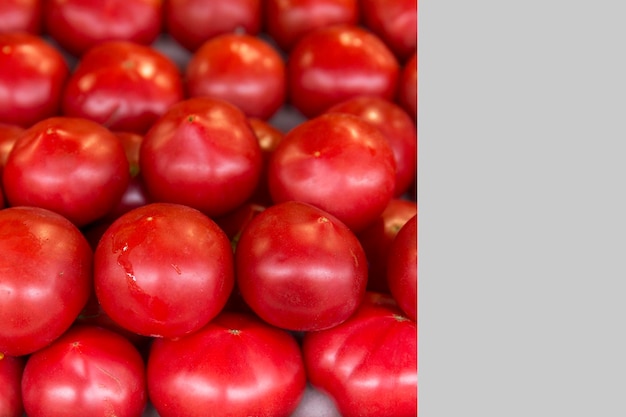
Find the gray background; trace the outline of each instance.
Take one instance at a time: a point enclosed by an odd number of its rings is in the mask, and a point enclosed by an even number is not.
[[[624,2],[528,1],[476,1],[419,2],[419,257],[419,364],[420,416],[626,416],[626,350],[624,302],[626,214],[625,202],[626,32]]]

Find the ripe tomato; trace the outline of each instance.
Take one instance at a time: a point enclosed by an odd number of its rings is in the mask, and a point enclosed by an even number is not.
[[[417,327],[416,323],[404,317],[390,296],[376,293],[367,293],[366,297],[356,313],[343,323],[331,329],[305,334],[302,347],[305,364],[309,381],[319,389],[329,394],[335,401],[342,417],[417,417]]]
[[[358,96],[337,104],[329,109],[328,112],[338,112],[352,114],[362,118],[379,129],[389,143],[394,154],[396,165],[396,172],[394,196],[399,197],[403,195],[411,185],[417,172],[417,129],[411,117],[400,106],[389,100],[378,97],[364,96]]]
[[[147,367],[148,390],[155,408],[161,417],[205,417],[209,411],[212,417],[231,416],[259,416],[288,417],[295,409],[305,390],[306,378],[300,349],[295,339],[289,333],[271,326],[250,315],[224,312],[196,333],[175,340],[161,339],[155,340],[150,351]]]
[[[34,34],[40,34],[41,30],[43,0],[2,0],[0,3],[0,33],[5,33],[23,31]]]
[[[29,207],[12,207],[0,210],[0,297],[0,352],[14,356],[26,355],[46,346],[68,329],[88,300],[91,287],[93,254],[88,242],[74,225],[60,215],[41,208]]]
[[[365,291],[367,279],[367,262],[364,252],[355,235],[335,217],[324,211],[305,203],[291,201],[269,207],[252,219],[242,233],[235,252],[235,261],[237,284],[246,303],[265,321],[275,326],[296,331],[318,330],[333,327],[347,319],[357,308]]]
[[[164,17],[165,29],[175,41],[188,50],[195,51],[206,41],[223,33],[242,32],[254,36],[260,32],[262,24],[261,11],[261,0],[166,0],[165,5],[165,13]]]
[[[417,0],[363,0],[360,2],[362,19],[364,25],[379,36],[391,49],[402,63],[417,49],[417,41],[418,35],[417,31],[418,21]]]
[[[409,200],[394,198],[390,202],[379,218],[357,234],[357,236],[364,249],[369,264],[367,290],[386,293],[390,292],[389,286],[387,282],[387,275],[388,257],[390,253],[390,247],[394,239],[400,230],[410,218],[416,215],[417,211],[417,203]]]
[[[255,192],[251,198],[251,200],[267,207],[273,203],[270,195],[268,183],[268,165],[272,154],[284,137],[284,133],[266,121],[258,118],[250,118],[249,122],[257,138],[262,151],[263,161],[263,165],[258,184]]]
[[[60,103],[63,86],[69,75],[69,67],[62,54],[51,45],[38,36],[23,32],[0,34],[0,123],[16,124],[23,127],[27,127],[45,118],[57,115],[60,110]]]
[[[46,31],[61,47],[74,56],[79,56],[92,47],[105,41],[122,40],[148,45],[152,43],[162,31],[163,0],[47,0],[45,4],[44,21]]]
[[[256,188],[262,168],[262,154],[256,137],[245,115],[235,106],[222,100],[207,98],[191,98],[173,105],[153,126],[144,137],[140,151],[140,169],[149,192],[154,200],[182,204],[195,208],[210,216],[220,216],[236,208],[250,197]]]
[[[268,119],[283,105],[286,95],[286,80],[285,65],[282,58],[272,46],[259,38],[245,34],[223,34],[208,40],[194,53],[186,67],[185,76],[188,95],[192,97],[204,96],[222,99],[235,105],[249,117]]]
[[[281,49],[289,52],[302,37],[316,29],[337,24],[347,24],[356,25],[359,21],[359,8],[357,0],[267,0],[265,4],[264,15],[266,31]]]
[[[221,229],[210,219],[197,210],[181,205],[165,203],[152,203],[128,212],[116,220],[104,233],[95,251],[94,283],[97,297],[105,313],[121,326],[141,335],[172,338],[181,336],[197,330],[218,314],[225,304],[234,284],[233,255],[229,240]]]
[[[63,117],[52,117],[37,123],[23,133],[15,143],[4,167],[3,182],[5,193],[11,205],[29,205],[47,208],[64,216],[79,226],[83,226],[104,216],[117,204],[127,187],[129,180],[129,166],[124,149],[117,137],[106,128],[93,121],[79,118]]]
[[[2,177],[3,168],[6,163],[8,156],[14,145],[18,137],[23,133],[25,129],[17,125],[8,124],[0,123],[0,181]]]
[[[50,345],[36,352],[29,357],[24,370],[22,382],[22,393],[25,411],[29,417],[47,417],[61,414],[67,417],[102,416],[140,417],[147,403],[147,393],[143,359],[133,345],[121,335],[97,326],[75,326]]]
[[[360,27],[352,25],[334,25],[317,29],[301,39],[291,52],[287,62],[288,93],[291,104],[307,117],[313,117],[320,114],[333,105],[352,97],[360,95],[370,95],[391,99],[395,96],[400,68],[397,59],[384,43],[374,34]]]
[[[417,321],[418,273],[418,223],[417,213],[410,219],[409,219],[396,236],[390,246],[387,267],[387,280],[392,295],[400,307],[410,319]]]
[[[334,215],[354,231],[360,230],[379,217],[393,196],[396,172],[394,157],[390,145],[378,129],[357,116],[341,113],[327,113],[304,122],[287,133],[272,155],[268,169],[269,189],[274,202],[282,202],[290,200],[302,201],[316,206]]]
[[[181,76],[176,63],[162,53],[150,47],[126,41],[112,41],[101,43],[90,49],[81,57],[75,70],[68,80],[62,96],[62,110],[66,116],[86,118],[107,126],[110,130],[118,130],[145,133],[154,122],[173,104],[183,99],[184,94]]]
[[[5,355],[0,352],[0,385],[2,388],[2,395],[0,395],[0,416],[7,417],[23,417],[23,405],[21,391],[21,382],[25,361],[24,357],[14,357]]]
[[[417,52],[415,52],[409,59],[401,70],[397,100],[400,105],[417,121],[418,101],[417,97],[418,93],[418,61]]]

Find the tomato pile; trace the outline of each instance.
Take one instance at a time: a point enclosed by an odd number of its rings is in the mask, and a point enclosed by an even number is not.
[[[0,416],[312,416],[324,397],[338,416],[416,416],[417,410],[417,0],[5,0],[0,3],[0,395]]]

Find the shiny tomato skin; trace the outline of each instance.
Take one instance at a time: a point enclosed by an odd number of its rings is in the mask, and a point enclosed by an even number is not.
[[[331,329],[304,334],[302,349],[308,376],[312,385],[331,396],[343,417],[417,417],[417,324],[403,316],[390,295],[367,293],[357,312],[342,324]]]
[[[210,409],[211,417],[249,416],[288,417],[295,409],[305,390],[306,380],[300,349],[295,339],[289,333],[271,326],[251,315],[225,311],[196,333],[175,340],[161,339],[155,340],[150,352],[147,367],[148,392],[160,417],[204,417]]]
[[[355,25],[359,23],[359,8],[357,0],[267,0],[265,4],[264,15],[266,31],[283,51],[289,52],[300,39],[315,29],[336,24],[348,24]]]
[[[194,52],[206,41],[222,34],[235,32],[248,34],[254,36],[258,35],[262,26],[262,11],[261,0],[166,0],[165,5],[165,15],[164,20],[166,32],[183,47],[190,51]]]
[[[202,97],[184,100],[172,106],[152,127],[144,137],[140,151],[140,168],[149,193],[155,201],[183,204],[195,208],[212,217],[223,215],[243,204],[252,194],[257,186],[262,168],[262,153],[255,135],[244,113],[235,106],[222,100]]]
[[[387,272],[388,260],[391,245],[398,233],[409,219],[417,214],[417,203],[413,201],[404,199],[394,198],[390,202],[379,218],[357,234],[357,236],[365,251],[368,261],[369,268],[368,273],[368,290],[377,292],[390,293],[389,286],[387,282]]]
[[[144,45],[150,45],[162,31],[162,24],[163,0],[47,0],[45,4],[44,19],[45,30],[62,48],[74,56],[78,57],[92,47],[106,41],[129,41]]]
[[[3,175],[3,185],[10,205],[30,205],[46,208],[62,215],[80,227],[104,216],[117,204],[127,187],[130,178],[128,162],[122,145],[117,137],[105,127],[87,119],[67,117],[52,117],[37,123],[23,133],[15,143],[5,165]]]
[[[285,65],[281,56],[269,43],[257,37],[246,34],[223,34],[208,40],[195,52],[186,66],[185,75],[188,97],[212,97],[222,99],[235,105],[249,117],[268,119],[284,104],[286,96],[286,74]]]
[[[408,60],[401,70],[397,99],[398,103],[417,121],[418,103],[418,61],[417,52],[415,52]]]
[[[355,235],[333,215],[306,203],[291,201],[269,207],[254,217],[242,232],[235,253],[235,262],[237,282],[243,298],[257,315],[272,325],[289,330],[300,331],[318,330],[333,327],[347,319],[357,308],[365,291],[367,279],[367,262],[362,248]]]
[[[416,49],[418,36],[417,30],[418,24],[418,19],[417,0],[361,0],[360,5],[363,25],[375,33],[385,42],[398,58],[403,63]]]
[[[357,116],[341,113],[326,113],[302,123],[287,133],[272,155],[268,169],[269,188],[273,201],[277,203],[292,200],[302,201],[316,206],[334,215],[354,231],[357,232],[379,217],[393,196],[396,173],[394,156],[390,145],[378,129]]]
[[[396,93],[400,67],[396,58],[384,43],[374,34],[358,26],[352,25],[333,25],[315,30],[304,37],[298,42],[290,53],[287,63],[288,97],[290,103],[304,115],[310,118],[320,114],[333,105],[358,95],[372,95],[392,100]]]
[[[127,41],[109,41],[97,45],[90,49],[81,57],[76,68],[69,78],[63,92],[62,101],[62,110],[64,115],[72,117],[80,117],[95,121],[115,131],[128,131],[144,134],[159,117],[163,115],[170,106],[183,99],[184,95],[182,78],[176,63],[163,53],[151,47]]]
[[[411,320],[417,321],[418,285],[418,218],[416,213],[401,229],[396,236],[390,246],[387,267],[387,280],[391,293],[398,305]]]
[[[68,329],[88,300],[92,285],[92,271],[93,253],[87,241],[78,229],[65,218],[48,210],[34,207],[11,207],[0,210],[0,284],[2,288],[0,299],[0,352],[14,356],[29,354],[49,344]]]
[[[23,31],[37,35],[41,33],[42,27],[42,12],[43,0],[2,0],[0,3],[0,33]]]
[[[0,34],[0,123],[15,124],[24,127],[29,127],[33,124],[45,118],[60,114],[60,104],[63,86],[69,76],[69,67],[62,54],[42,38],[26,32],[15,32],[11,33]]]
[[[58,415],[69,417],[99,416],[140,417],[147,403],[147,391],[143,359],[135,347],[124,337],[112,331],[96,326],[74,326],[52,344],[30,356],[25,366],[22,383],[22,392],[25,411],[29,417],[47,417]]]
[[[388,141],[394,154],[396,165],[396,183],[394,193],[395,197],[402,196],[408,189],[412,183],[417,171],[417,128],[412,119],[403,108],[392,101],[378,97],[364,96],[358,96],[337,104],[329,109],[328,112],[341,112],[355,115],[365,120],[380,130]]]
[[[25,129],[17,125],[0,123],[0,184],[1,182],[3,168],[5,164],[9,154],[19,136],[23,133]]]
[[[133,210],[120,217],[104,232],[95,251],[94,283],[97,297],[104,312],[122,327],[141,335],[172,338],[179,337],[197,330],[217,315],[226,303],[234,284],[234,272],[232,248],[224,232],[209,218],[197,210],[182,205],[166,203],[152,203]]]
[[[0,354],[0,385],[2,388],[2,395],[0,395],[0,416],[7,417],[23,417],[23,405],[21,391],[21,382],[25,361],[25,357],[16,357]]]

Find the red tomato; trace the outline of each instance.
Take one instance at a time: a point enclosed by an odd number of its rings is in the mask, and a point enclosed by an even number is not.
[[[415,52],[406,63],[402,69],[399,82],[397,102],[417,121],[418,101],[417,97],[418,93],[418,61],[417,52]]]
[[[68,79],[62,98],[62,110],[65,115],[90,119],[106,126],[112,130],[118,130],[145,133],[158,118],[163,115],[170,106],[184,98],[182,78],[176,63],[162,53],[151,47],[125,41],[112,41],[98,44],[83,55],[74,72]]]
[[[272,46],[259,38],[245,34],[223,34],[208,40],[194,53],[187,65],[185,78],[189,97],[205,96],[222,99],[235,105],[249,117],[268,119],[283,105],[286,95],[286,78],[285,65],[282,58]]]
[[[29,354],[47,345],[68,329],[88,300],[91,287],[93,254],[88,242],[74,225],[60,215],[44,209],[32,207],[13,207],[0,210],[0,306],[0,352],[14,356]]]
[[[2,177],[3,168],[6,163],[8,156],[14,145],[18,137],[23,133],[25,129],[17,125],[7,124],[0,123],[0,181]]]
[[[378,129],[357,116],[340,113],[327,113],[305,122],[288,132],[273,154],[268,169],[269,187],[272,198],[276,203],[291,200],[303,201],[316,206],[334,215],[354,231],[359,231],[379,217],[393,196],[396,174],[394,157],[390,145]]]
[[[418,32],[417,34],[418,19],[417,0],[362,0],[360,4],[361,8],[361,14],[364,25],[379,36],[389,47],[399,59],[402,63],[416,50],[417,46]]]
[[[29,357],[23,373],[22,390],[25,411],[29,417],[47,417],[61,414],[67,417],[104,416],[129,417],[140,417],[147,403],[147,393],[143,359],[133,345],[121,335],[97,326],[75,326],[50,345],[36,352]]]
[[[262,24],[261,11],[261,0],[166,0],[165,5],[165,30],[182,46],[188,50],[195,51],[206,41],[221,34],[234,32],[245,33],[254,36],[260,32]]]
[[[387,267],[387,280],[391,293],[400,307],[410,319],[417,321],[418,273],[418,222],[416,213],[402,228],[396,236],[390,246]]]
[[[237,282],[243,298],[256,314],[272,325],[286,329],[299,331],[318,330],[333,327],[347,319],[357,308],[365,291],[367,276],[367,262],[364,252],[355,235],[335,217],[324,211],[305,203],[291,201],[269,207],[252,219],[242,233],[235,252],[235,262]]]
[[[330,108],[327,112],[338,112],[352,114],[362,118],[379,129],[389,143],[394,154],[396,165],[396,175],[394,196],[398,197],[403,195],[411,185],[417,172],[417,130],[412,118],[405,112],[403,108],[391,101],[378,97],[360,96],[349,99]]]
[[[315,30],[300,40],[291,52],[287,62],[288,93],[291,104],[307,117],[319,115],[333,105],[352,97],[363,95],[379,96],[388,99],[393,99],[396,91],[400,68],[397,59],[384,43],[375,35],[362,28],[351,25],[334,25]]]
[[[0,3],[0,33],[5,33],[23,31],[35,34],[40,34],[41,30],[42,12],[42,4],[43,0],[2,0]]]
[[[25,361],[23,357],[14,357],[5,355],[0,352],[0,387],[2,387],[2,395],[0,395],[0,416],[5,417],[22,417],[24,412],[21,391],[21,382]]]
[[[394,239],[400,230],[410,218],[416,215],[417,211],[417,203],[413,201],[393,198],[378,219],[372,223],[365,229],[358,233],[357,236],[365,251],[368,261],[369,268],[367,289],[371,291],[390,293],[389,286],[387,282],[387,273],[388,257],[390,253],[390,247]]]
[[[117,204],[127,187],[129,180],[129,166],[124,149],[117,137],[105,127],[87,119],[64,117],[56,117],[43,120],[25,131],[17,140],[4,167],[3,182],[6,195],[11,205],[29,205],[47,208],[64,216],[79,226],[83,226],[104,216]]]
[[[268,181],[268,165],[272,154],[284,137],[284,133],[273,126],[264,120],[256,118],[250,118],[249,122],[257,138],[262,151],[263,161],[263,166],[259,181],[255,192],[251,198],[251,200],[264,206],[268,206],[273,204],[269,190]]]
[[[150,352],[147,367],[148,390],[155,408],[160,417],[204,417],[210,412],[211,417],[242,416],[257,416],[288,417],[295,409],[305,390],[306,378],[300,350],[294,338],[287,332],[274,328],[250,315],[224,312],[196,333],[174,340],[160,339],[155,341]]]
[[[79,56],[92,47],[105,41],[120,40],[129,41],[147,45],[155,41],[162,29],[163,0],[46,0],[44,14],[44,22],[47,33],[64,49],[73,55]]]
[[[23,127],[27,127],[45,118],[57,115],[60,110],[60,103],[63,86],[69,75],[69,67],[61,53],[41,38],[24,32],[20,33],[0,33],[0,123],[16,124]]]
[[[233,255],[229,240],[221,229],[210,219],[198,211],[186,206],[164,203],[152,203],[128,212],[119,218],[105,231],[95,251],[94,281],[97,297],[105,313],[121,326],[140,335],[174,338],[197,330],[218,314],[225,304],[234,284]]]
[[[257,186],[262,168],[262,154],[256,137],[243,112],[233,105],[222,100],[206,98],[193,98],[176,103],[153,126],[144,137],[140,151],[140,169],[149,192],[154,200],[182,204],[193,207],[212,217],[223,215],[243,204],[252,194]]]
[[[120,131],[116,131],[112,133],[114,133],[118,138],[121,142],[124,148],[125,152],[129,165],[131,177],[135,177],[139,172],[139,159],[141,144],[143,140],[143,135],[137,133]]]
[[[302,348],[309,381],[334,399],[340,412],[343,417],[417,417],[417,327],[416,323],[404,317],[390,296],[368,292],[358,311],[342,324],[331,329],[305,334]]]
[[[356,25],[359,21],[359,8],[357,0],[266,0],[264,14],[266,30],[280,48],[289,52],[302,37],[316,29],[336,24],[349,24]]]

